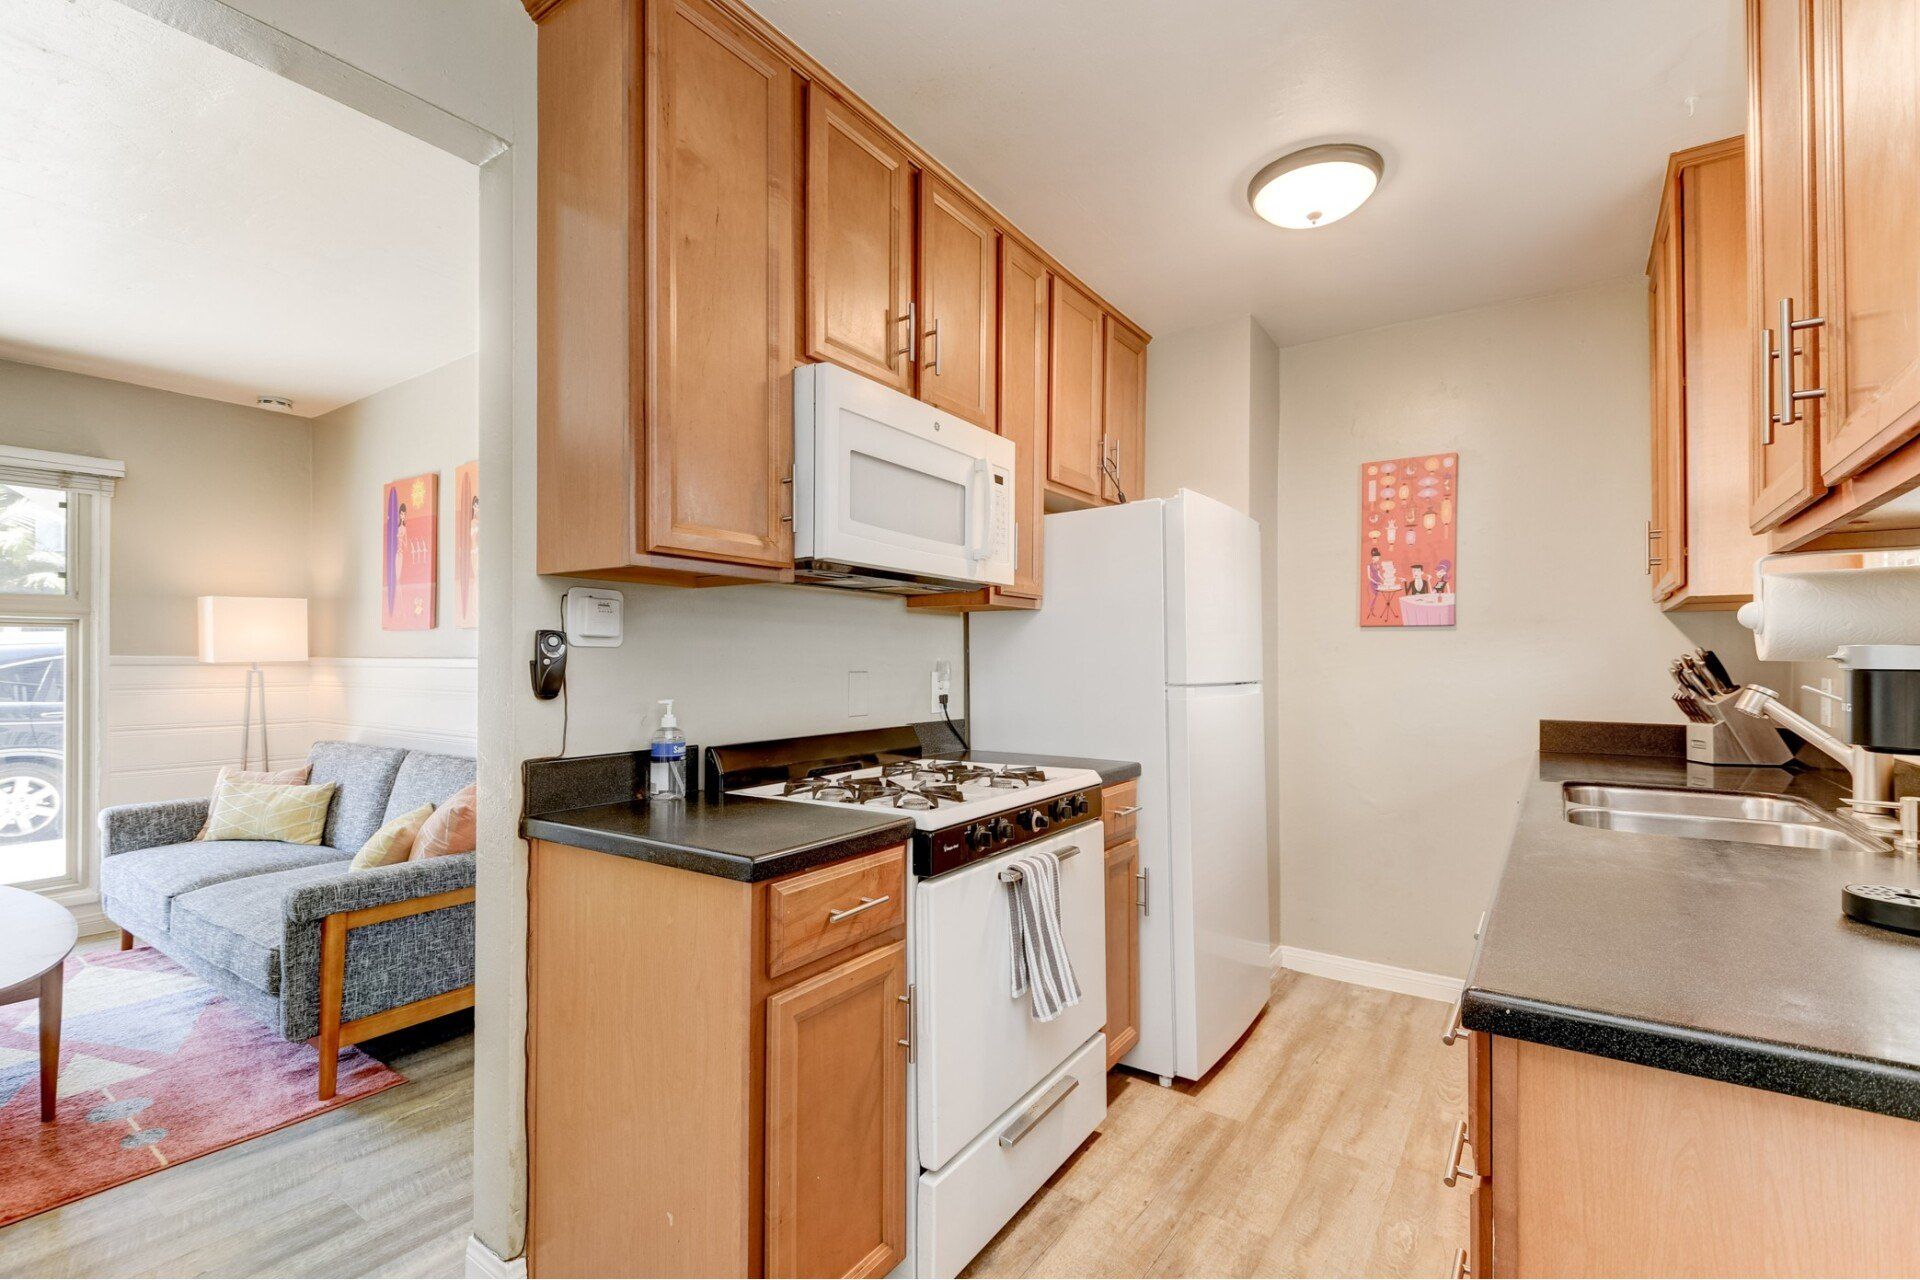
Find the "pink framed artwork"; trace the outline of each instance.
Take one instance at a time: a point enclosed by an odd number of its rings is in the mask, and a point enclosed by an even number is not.
[[[1458,454],[1450,451],[1364,463],[1360,469],[1359,585],[1359,622],[1362,627],[1448,627],[1454,625],[1458,571],[1457,531],[1459,488]]]
[[[386,484],[383,491],[382,582],[381,615],[383,630],[427,630],[436,627],[438,473],[430,473]]]
[[[454,503],[450,516],[455,548],[455,590],[456,626],[466,629],[476,629],[478,624],[479,482],[477,460],[458,467],[455,472]]]

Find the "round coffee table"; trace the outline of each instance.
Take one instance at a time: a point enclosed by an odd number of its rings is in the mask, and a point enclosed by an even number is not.
[[[39,1000],[39,1032],[41,1121],[53,1121],[56,1105],[64,961],[77,941],[77,924],[69,910],[36,894],[11,887],[0,887],[0,1006],[31,999]]]

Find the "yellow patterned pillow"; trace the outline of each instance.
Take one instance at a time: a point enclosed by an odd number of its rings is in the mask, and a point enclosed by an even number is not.
[[[336,784],[302,786],[254,782],[228,777],[218,785],[208,818],[206,839],[213,841],[234,840],[266,840],[308,845],[319,845]]]
[[[435,810],[430,802],[387,822],[369,839],[352,860],[350,870],[367,869],[407,861],[421,827]]]

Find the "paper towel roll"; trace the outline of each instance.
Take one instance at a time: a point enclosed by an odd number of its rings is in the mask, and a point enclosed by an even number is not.
[[[1920,565],[1764,574],[1758,599],[1738,610],[1738,620],[1755,632],[1756,656],[1763,661],[1807,660],[1832,656],[1842,644],[1920,644]]]

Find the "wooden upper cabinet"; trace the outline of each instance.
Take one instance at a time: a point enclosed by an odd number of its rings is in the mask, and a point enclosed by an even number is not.
[[[625,0],[570,0],[545,15],[540,43],[538,567],[541,572],[684,583],[791,579],[792,545],[785,481],[791,470],[791,369],[796,353],[796,276],[799,78],[769,44],[709,0],[667,0],[641,8]],[[628,110],[625,85],[644,85],[637,112]]]
[[[772,565],[792,564],[792,540],[786,481],[791,472],[797,116],[797,78],[774,51],[704,0],[670,0],[647,6],[646,136],[642,151],[655,216],[648,256],[649,446],[646,452],[646,550]]]
[[[1674,225],[1676,218],[1663,215],[1657,231],[1650,262],[1649,319],[1652,366],[1651,452],[1652,502],[1646,533],[1646,560],[1654,600],[1663,601],[1684,585],[1686,578],[1686,473],[1682,393],[1684,375],[1681,324],[1679,236]]]
[[[1821,453],[1824,480],[1832,484],[1920,434],[1920,199],[1920,0],[1827,0],[1816,7],[1816,43],[1822,54],[1815,67],[1821,165],[1815,190],[1822,302],[1828,323],[1819,333],[1824,357]]]
[[[975,206],[933,175],[923,173],[920,184],[918,250],[919,399],[991,429],[996,423],[996,387],[998,228]]]
[[[807,352],[812,359],[834,362],[902,391],[913,391],[912,332],[912,165],[906,155],[872,123],[816,83],[807,93]]]
[[[770,1277],[884,1276],[905,1257],[906,1137],[905,1133],[908,1020],[905,943],[898,942],[860,956],[766,1000],[766,1175],[765,1274]]]
[[[1016,577],[1011,587],[1000,589],[1005,594],[1038,599],[1042,589],[1044,496],[1048,410],[1049,301],[1052,275],[1038,257],[1010,237],[1001,238],[999,360],[999,433],[1013,441],[1016,449]]]
[[[1779,302],[1789,300],[1794,319],[1819,317],[1815,278],[1810,178],[1813,138],[1809,113],[1812,60],[1810,0],[1747,0],[1749,99],[1747,145],[1749,266],[1755,409],[1750,457],[1750,516],[1755,532],[1772,528],[1817,498],[1824,488],[1817,461],[1822,408],[1816,399],[1780,405],[1780,360],[1791,361],[1794,387],[1818,387],[1819,344],[1805,332],[1779,334]]]
[[[1110,503],[1137,499],[1144,496],[1146,338],[1124,322],[1109,313],[1104,320],[1103,458],[1102,497]]]
[[[1100,501],[1102,492],[1100,457],[1103,444],[1105,315],[1099,305],[1064,278],[1055,277],[1050,315],[1050,358],[1051,366],[1048,435],[1048,482],[1051,487],[1090,503]]]

